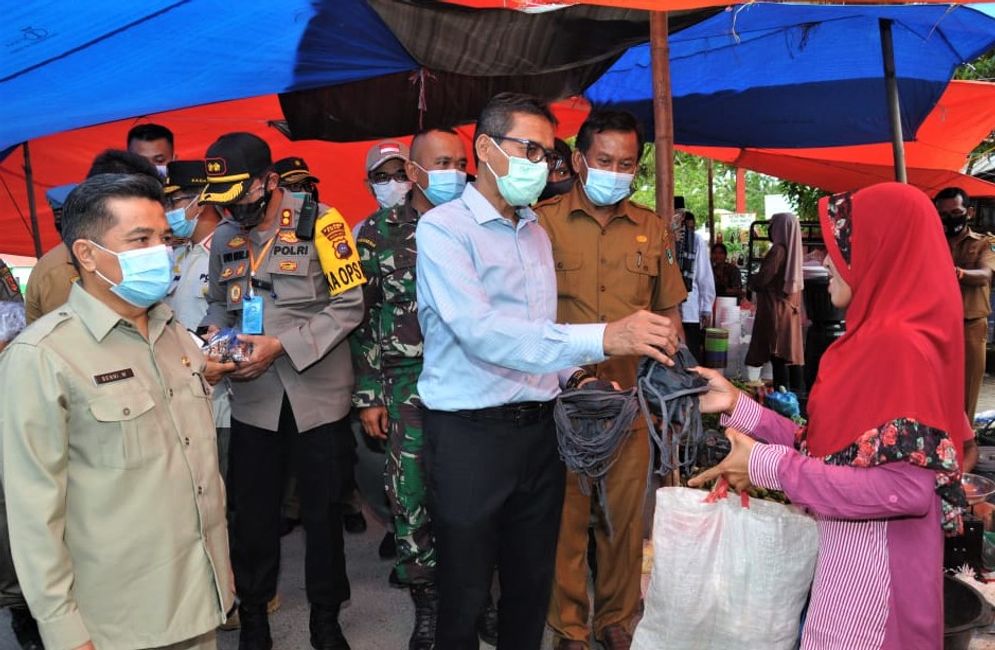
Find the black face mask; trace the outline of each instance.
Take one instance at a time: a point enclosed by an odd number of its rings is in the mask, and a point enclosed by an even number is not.
[[[944,229],[945,234],[947,238],[953,238],[962,232],[966,225],[968,216],[964,215],[963,216],[946,218],[941,219]]]
[[[574,183],[574,177],[570,177],[559,181],[547,183],[539,197],[538,201],[543,201],[552,197],[564,194],[570,191]]]
[[[245,228],[250,229],[258,225],[263,219],[265,215],[267,206],[273,193],[267,190],[261,197],[251,204],[231,205],[227,206],[227,210],[232,219],[241,225]]]

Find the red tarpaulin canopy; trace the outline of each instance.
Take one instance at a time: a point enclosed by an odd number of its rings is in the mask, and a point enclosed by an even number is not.
[[[124,149],[127,131],[138,122],[153,122],[167,126],[174,132],[178,159],[201,159],[208,146],[221,134],[233,131],[248,131],[263,137],[271,146],[274,160],[291,155],[304,157],[315,175],[321,179],[319,189],[322,202],[335,206],[353,223],[370,214],[377,206],[363,183],[365,156],[371,142],[335,143],[319,141],[290,141],[267,122],[282,119],[278,98],[272,95],[156,114],[67,132],[34,140],[29,144],[43,250],[47,251],[59,241],[44,193],[50,188],[83,179],[95,155],[107,148]],[[34,255],[22,153],[19,148],[0,164],[0,253]],[[588,104],[582,100],[559,102],[554,108],[560,120],[559,134],[566,136],[575,134],[588,111]],[[460,129],[468,148],[473,127],[468,126]]]
[[[938,103],[917,132],[915,140],[904,143],[909,182],[931,195],[940,189],[952,185],[960,186],[972,196],[995,196],[995,184],[959,173],[964,166],[971,150],[995,128],[995,84],[979,82],[952,81]],[[882,144],[802,149],[753,149],[677,146],[683,151],[833,192],[853,190],[876,183],[894,180],[891,144]]]

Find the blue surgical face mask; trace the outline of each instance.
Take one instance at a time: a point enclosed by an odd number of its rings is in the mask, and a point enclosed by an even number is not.
[[[457,198],[462,194],[466,184],[466,172],[454,169],[427,170],[417,163],[412,163],[428,175],[428,188],[418,187],[433,206],[437,206]]]
[[[170,256],[170,248],[164,245],[125,251],[119,253],[110,250],[91,240],[87,240],[94,246],[116,257],[122,274],[122,280],[115,284],[97,270],[96,275],[111,285],[111,291],[125,301],[137,307],[147,308],[160,301],[166,296],[172,279],[172,266]]]
[[[544,188],[548,179],[549,167],[545,161],[534,163],[523,157],[512,156],[499,147],[495,140],[491,138],[494,147],[504,155],[509,161],[508,173],[504,176],[498,177],[489,163],[485,163],[495,177],[498,189],[502,197],[512,206],[519,207],[531,205],[536,201]]]
[[[196,216],[188,219],[186,215],[186,211],[193,206],[189,205],[184,208],[176,208],[165,213],[166,217],[175,237],[183,239],[189,239],[192,235],[196,227],[199,217],[199,209]]]
[[[635,174],[627,174],[592,168],[587,161],[585,157],[581,157],[587,169],[587,179],[583,185],[583,189],[590,200],[597,206],[606,206],[613,205],[628,197],[631,193],[631,187]]]

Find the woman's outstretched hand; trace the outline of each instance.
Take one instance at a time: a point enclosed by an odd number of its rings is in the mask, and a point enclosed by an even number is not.
[[[731,451],[722,462],[687,481],[690,487],[699,487],[720,476],[724,476],[730,485],[737,491],[745,490],[751,486],[749,475],[749,459],[751,451],[757,442],[748,436],[732,428],[727,428],[726,435],[731,444]]]
[[[698,366],[688,369],[708,380],[709,391],[700,395],[699,400],[700,408],[702,413],[724,413],[731,416],[739,397],[740,391],[717,370]]]

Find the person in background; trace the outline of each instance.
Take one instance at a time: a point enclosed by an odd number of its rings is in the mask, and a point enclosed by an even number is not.
[[[29,275],[25,297],[27,322],[30,323],[65,303],[68,298],[72,284],[78,279],[78,273],[70,258],[70,254],[64,243],[61,242],[39,259]],[[143,174],[159,179],[155,167],[141,156],[121,150],[105,150],[96,156],[87,174],[88,178],[94,175],[108,173]],[[56,221],[57,229],[61,223],[61,209]]]
[[[828,251],[829,291],[833,305],[846,311],[847,331],[825,351],[809,401],[806,428],[763,407],[733,386],[717,370],[692,369],[708,379],[710,391],[699,398],[703,413],[720,413],[733,447],[727,459],[688,482],[695,487],[721,475],[738,491],[750,486],[783,491],[790,501],[815,516],[820,533],[818,560],[801,639],[801,648],[935,649],[944,647],[943,532],[954,534],[962,528],[961,512],[967,506],[958,464],[961,444],[971,433],[963,413],[963,330],[957,281],[947,265],[936,263],[949,258],[934,208],[926,194],[908,184],[882,183],[854,193],[824,198],[819,207],[822,236]]]
[[[174,148],[174,135],[168,128],[157,124],[148,123],[134,126],[127,133],[126,146],[128,151],[141,156],[154,165],[160,178],[165,179],[167,172],[167,163],[175,159]]]
[[[526,94],[502,93],[492,98],[482,111],[473,139],[479,174],[459,198],[432,209],[420,218],[416,230],[418,319],[424,339],[424,362],[417,386],[423,409],[429,511],[436,540],[439,610],[436,640],[437,650],[476,650],[479,646],[476,621],[490,591],[494,565],[498,567],[501,589],[498,643],[499,650],[537,650],[541,642],[554,574],[556,547],[565,482],[564,466],[558,456],[552,404],[562,387],[574,388],[596,379],[577,366],[601,363],[607,356],[648,354],[666,364],[677,346],[678,329],[669,318],[643,311],[610,323],[560,325],[556,323],[556,276],[549,239],[530,208],[545,187],[554,140],[554,116],[543,102]]]
[[[803,287],[802,264],[803,255],[800,228],[796,215],[789,213],[779,213],[772,216],[769,226],[771,246],[764,258],[759,271],[749,278],[748,288],[756,293],[756,316],[751,340],[745,361],[748,366],[760,367],[771,361],[775,388],[782,386],[796,392],[804,389],[801,368],[804,361],[801,315],[801,292]]]
[[[556,271],[557,321],[572,323],[599,323],[616,320],[643,308],[677,323],[680,319],[678,307],[687,295],[672,253],[673,244],[668,225],[658,215],[630,201],[632,185],[643,147],[642,129],[633,114],[620,111],[593,111],[580,127],[572,164],[580,173],[569,191],[535,206],[538,222],[549,236]],[[640,417],[605,478],[605,492],[613,534],[609,534],[597,497],[583,492],[578,476],[567,472],[556,554],[556,568],[547,621],[557,637],[558,650],[587,650],[591,631],[588,622],[593,609],[593,633],[608,650],[628,650],[631,630],[640,608],[640,580],[642,564],[643,505],[651,450],[645,421]],[[615,356],[584,368],[594,377],[628,389],[635,385],[638,357]],[[593,605],[588,594],[589,529],[592,520],[597,573],[593,577]]]
[[[978,399],[985,371],[988,328],[987,319],[991,311],[991,292],[993,272],[995,268],[995,237],[974,232],[969,225],[974,215],[974,209],[966,192],[959,187],[949,187],[938,192],[934,198],[934,204],[939,215],[953,260],[954,270],[962,294],[965,353],[965,411],[972,426],[974,422]],[[971,471],[976,463],[979,451],[973,439],[965,445],[965,471]]]
[[[366,159],[366,185],[381,208],[392,208],[403,202],[411,189],[411,182],[405,170],[410,155],[408,146],[399,141],[385,140],[375,144],[369,149]]]
[[[82,278],[73,286],[68,302],[31,325],[0,355],[0,375],[6,389],[0,394],[3,484],[13,557],[20,583],[47,649],[148,648],[176,650],[214,650],[215,630],[233,605],[225,512],[225,492],[219,472],[203,354],[163,300],[170,283],[169,226],[165,218],[161,183],[144,175],[98,174],[82,182],[66,199],[62,237]]]
[[[679,260],[688,293],[687,298],[681,306],[681,313],[687,346],[696,359],[703,360],[704,348],[704,330],[710,327],[716,292],[710,261],[705,252],[708,248],[705,238],[696,232],[696,220],[694,214],[685,209],[678,209],[672,220]]]
[[[739,268],[734,264],[727,262],[728,250],[724,243],[718,242],[711,247],[711,263],[715,286],[716,296],[721,297],[733,297],[739,300],[743,298],[742,279]]]
[[[11,627],[21,650],[44,650],[36,621],[32,617],[19,586],[10,551],[6,512],[3,501],[3,493],[0,489],[0,608],[8,608],[11,619]],[[0,258],[0,354],[25,326],[25,311],[23,299],[16,279],[4,261]]]
[[[421,216],[431,208],[458,198],[465,187],[467,156],[463,143],[455,130],[439,128],[415,135],[406,165],[407,177],[412,180],[412,189],[402,202],[390,208],[381,208],[362,223],[357,233],[357,246],[367,283],[364,288],[365,317],[362,324],[349,336],[356,379],[353,401],[366,435],[388,442],[385,472],[385,487],[392,510],[397,553],[393,576],[398,584],[408,588],[415,606],[415,620],[408,650],[431,650],[435,643],[437,596],[435,583],[436,553],[426,502],[426,484],[423,455],[424,442],[417,384],[422,365],[423,342],[417,314],[415,229]]]
[[[310,609],[310,643],[316,650],[349,650],[339,622],[340,607],[349,597],[340,506],[352,475],[355,442],[349,423],[353,376],[346,336],[362,321],[362,276],[348,224],[332,215],[322,231],[298,232],[303,198],[279,187],[268,144],[253,134],[240,132],[226,134],[210,146],[205,157],[208,184],[198,202],[221,206],[226,218],[215,231],[211,249],[207,314],[201,324],[211,332],[240,325],[240,340],[253,346],[248,359],[230,374],[232,418],[228,485],[236,509],[232,529],[232,558],[239,602],[240,650],[270,650],[273,645],[266,607],[276,593],[280,559],[281,506],[289,461],[297,480],[305,538],[305,586]],[[330,246],[328,261],[319,258],[319,247]],[[327,206],[319,206],[318,215],[328,212]]]
[[[540,203],[550,198],[567,193],[572,189],[576,175],[572,160],[572,152],[569,144],[562,139],[556,138],[554,148],[556,154],[551,162],[548,180],[545,187],[539,197]]]
[[[309,171],[309,166],[302,157],[287,157],[274,162],[274,169],[280,179],[280,186],[291,192],[308,193],[316,202],[320,199],[317,184],[321,181]]]

